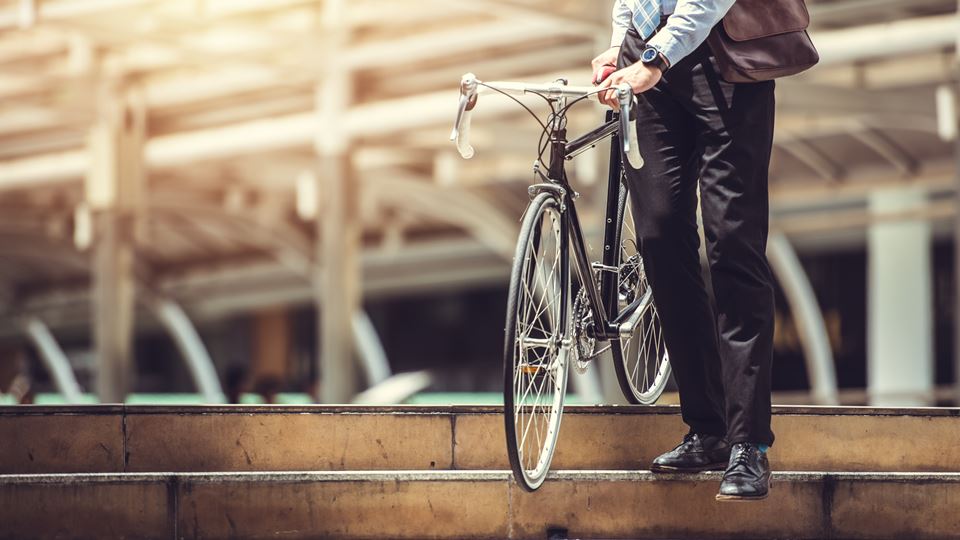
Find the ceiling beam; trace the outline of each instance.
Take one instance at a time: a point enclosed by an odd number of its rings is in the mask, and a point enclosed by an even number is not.
[[[821,178],[830,181],[835,182],[841,179],[847,174],[842,166],[806,140],[798,136],[794,136],[789,142],[775,141],[776,148],[788,154],[802,163]]]
[[[907,3],[902,0],[845,0],[825,2],[821,1],[807,3],[812,22],[824,22],[833,26],[855,24],[867,17],[879,15],[885,18],[896,18],[902,13],[908,10],[914,11],[936,9],[941,9],[946,5],[955,9],[956,6],[942,0],[911,0]]]
[[[88,16],[119,9],[138,8],[156,2],[156,0],[46,0],[39,3],[39,8],[37,14],[37,23],[41,24],[46,21],[66,20],[70,18]],[[19,27],[19,19],[16,7],[11,4],[9,9],[0,12],[0,30],[11,30]]]
[[[448,5],[460,10],[489,14],[493,14],[506,19],[513,18],[531,20],[540,20],[556,26],[561,26],[575,33],[591,40],[596,40],[597,36],[611,31],[610,24],[601,24],[597,22],[592,22],[587,19],[554,14],[545,10],[544,6],[532,7],[519,5],[501,0],[471,0],[467,2],[452,2]],[[605,14],[608,10],[602,10]]]
[[[850,88],[805,82],[802,78],[777,81],[777,103],[778,111],[792,112],[797,111],[808,115],[813,112],[821,116],[841,116],[906,114],[927,116],[933,118],[936,113],[932,89],[928,99],[917,99],[917,89],[873,91],[857,88]]]
[[[902,19],[886,23],[863,25],[837,30],[816,30],[809,33],[820,54],[820,67],[885,58],[893,54],[904,55],[925,51],[954,48],[957,40],[957,15],[952,14]]]
[[[864,129],[851,131],[851,135],[857,140],[874,151],[885,160],[892,164],[905,177],[911,177],[919,170],[920,164],[918,160],[910,154],[902,147],[878,130],[868,127]]]
[[[145,144],[145,158],[148,166],[154,168],[173,167],[205,160],[223,159],[260,152],[310,146],[316,134],[316,119],[313,112],[288,115],[221,127],[154,137]],[[453,121],[456,102],[452,100],[450,90],[356,106],[346,116],[346,131],[352,139],[387,136],[406,130]],[[78,150],[0,162],[0,190],[28,187],[79,180],[86,172],[89,161],[86,151]],[[514,112],[517,108],[516,104],[506,99],[487,99],[478,111],[481,116],[489,118]],[[553,73],[530,77],[534,80],[554,80],[559,74]]]

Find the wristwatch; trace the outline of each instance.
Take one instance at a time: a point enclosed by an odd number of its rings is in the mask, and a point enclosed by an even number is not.
[[[667,71],[669,64],[665,58],[656,48],[648,46],[644,50],[641,55],[640,60],[645,64],[654,67],[659,68],[662,73]]]

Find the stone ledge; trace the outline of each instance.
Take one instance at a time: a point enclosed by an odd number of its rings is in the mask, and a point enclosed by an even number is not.
[[[0,476],[0,538],[51,538],[69,529],[72,536],[121,536],[169,538],[173,529],[182,537],[256,538],[282,533],[285,537],[398,538],[544,538],[547,528],[565,528],[575,538],[824,538],[953,538],[960,521],[955,509],[960,502],[960,473],[877,473],[775,472],[769,499],[753,504],[721,504],[713,500],[721,473],[655,475],[646,471],[554,471],[539,491],[526,494],[513,483],[509,471],[424,471],[240,473],[25,475]]]

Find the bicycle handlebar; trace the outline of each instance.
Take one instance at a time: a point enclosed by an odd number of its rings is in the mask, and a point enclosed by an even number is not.
[[[596,99],[602,90],[591,86],[568,86],[560,81],[546,84],[531,84],[515,82],[490,82],[482,83],[471,73],[467,73],[461,79],[459,105],[455,125],[451,133],[450,140],[455,142],[461,156],[465,159],[473,158],[474,150],[469,141],[472,112],[476,105],[479,94],[485,91],[498,91],[510,94],[522,95],[528,93],[537,93],[551,99],[558,99],[564,97],[586,97]],[[636,122],[631,121],[631,110],[635,100],[632,89],[628,84],[624,83],[615,87],[620,107],[620,129],[623,151],[632,167],[639,170],[644,163],[637,144]]]

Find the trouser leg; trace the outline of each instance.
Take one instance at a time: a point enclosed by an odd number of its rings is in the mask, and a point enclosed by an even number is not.
[[[673,98],[664,84],[638,96],[638,144],[647,164],[637,171],[625,163],[625,169],[638,236],[641,240],[644,264],[662,324],[664,338],[679,391],[683,419],[695,433],[723,436],[726,432],[719,380],[719,355],[716,339],[715,316],[709,303],[699,262],[699,239],[696,220],[696,193],[698,157],[695,144],[695,119]],[[634,62],[641,48],[628,37],[621,51],[621,66]]]
[[[771,445],[774,437],[770,427],[772,350],[774,323],[774,294],[772,273],[765,254],[768,229],[768,171],[773,135],[774,111],[774,82],[728,84],[719,77],[714,59],[707,49],[701,51],[690,73],[690,104],[695,112],[697,138],[703,150],[700,166],[701,209],[716,310],[729,442],[753,442]]]

